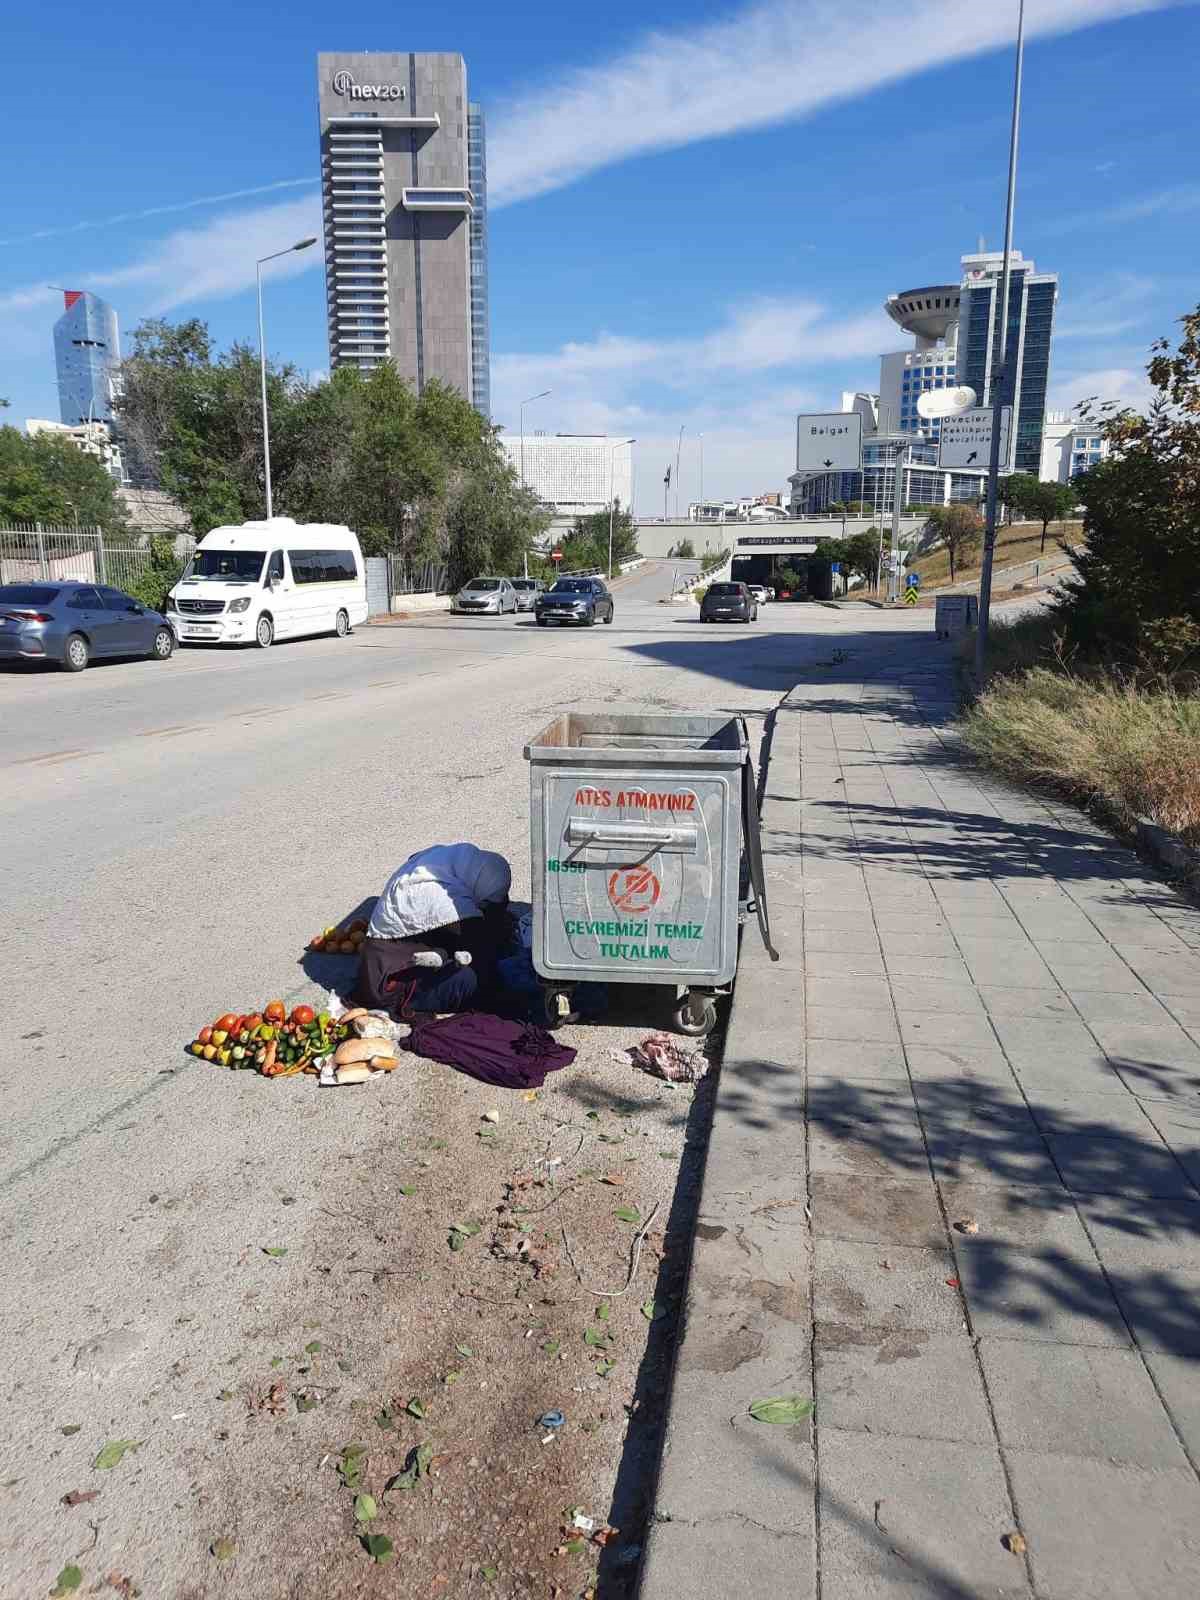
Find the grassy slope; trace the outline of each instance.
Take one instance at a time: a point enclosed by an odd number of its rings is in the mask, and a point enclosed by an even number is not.
[[[997,567],[1040,559],[1050,562],[1060,561],[1066,544],[1079,539],[1081,526],[1077,521],[1050,524],[1044,556],[1040,553],[1041,524],[1016,523],[998,529],[995,563]],[[937,549],[912,561],[907,569],[919,572],[925,589],[949,583],[949,558],[945,549]],[[981,550],[976,548],[958,563],[957,581],[965,581],[979,573]]]

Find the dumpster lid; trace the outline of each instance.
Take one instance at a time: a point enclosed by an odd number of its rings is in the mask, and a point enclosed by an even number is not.
[[[667,764],[693,766],[738,766],[748,758],[748,735],[742,718],[716,714],[568,713],[558,716],[530,740],[523,750],[526,760],[556,763],[578,761],[578,752],[586,751],[588,762],[627,762],[630,752],[639,751]]]

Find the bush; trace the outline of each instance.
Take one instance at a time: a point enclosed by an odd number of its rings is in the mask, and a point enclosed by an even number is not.
[[[1038,666],[1020,676],[996,678],[965,717],[964,735],[972,750],[1013,780],[1043,785],[1084,803],[1100,794],[1132,820],[1143,816],[1181,835],[1189,843],[1200,846],[1200,701],[1169,689],[1146,690],[1108,678],[1091,679]]]
[[[151,538],[150,551],[150,565],[134,581],[125,586],[125,591],[149,608],[159,611],[164,609],[167,594],[178,580],[184,570],[184,563],[176,559],[172,542],[169,538],[157,536]]]

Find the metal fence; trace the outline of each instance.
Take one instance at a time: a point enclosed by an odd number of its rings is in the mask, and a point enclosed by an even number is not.
[[[71,581],[100,583],[127,589],[151,567],[150,533],[133,535],[133,542],[107,540],[98,528],[83,527],[67,528],[34,523],[16,523],[0,527],[0,583]],[[164,536],[170,537],[177,558],[184,561],[194,548],[195,540],[174,530],[163,530]]]
[[[448,568],[443,564],[431,561],[422,563],[410,563],[402,556],[393,554],[388,557],[390,594],[439,593],[446,592],[448,583]]]

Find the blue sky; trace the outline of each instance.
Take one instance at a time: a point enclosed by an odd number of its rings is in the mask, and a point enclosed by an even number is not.
[[[190,10],[117,0],[104,10],[67,3],[6,18],[6,204],[0,231],[0,394],[11,398],[10,420],[57,415],[50,329],[62,303],[46,283],[95,288],[116,306],[126,335],[145,314],[205,317],[218,343],[254,338],[253,259],[318,227],[315,54],[332,49],[460,49],[489,119],[491,301],[494,414],[515,429],[517,400],[547,387],[553,395],[527,410],[527,428],[635,434],[638,506],[661,507],[661,476],[683,425],[683,498],[697,494],[701,432],[707,495],[781,488],[788,475],[794,412],[835,406],[842,388],[878,387],[878,354],[905,343],[879,308],[888,292],[956,278],[962,252],[1001,241],[1016,2],[845,0],[611,0],[602,8],[464,0],[452,14],[364,2],[340,8],[294,0],[286,8],[215,0]],[[1200,109],[1193,79],[1200,48],[1200,9],[1152,0],[1028,0],[1025,102],[1015,245],[1061,278],[1050,400],[1065,407],[1088,395],[1139,400],[1148,345],[1200,298],[1195,268],[1200,240]],[[270,351],[316,373],[327,365],[320,251],[290,258],[268,287]]]

